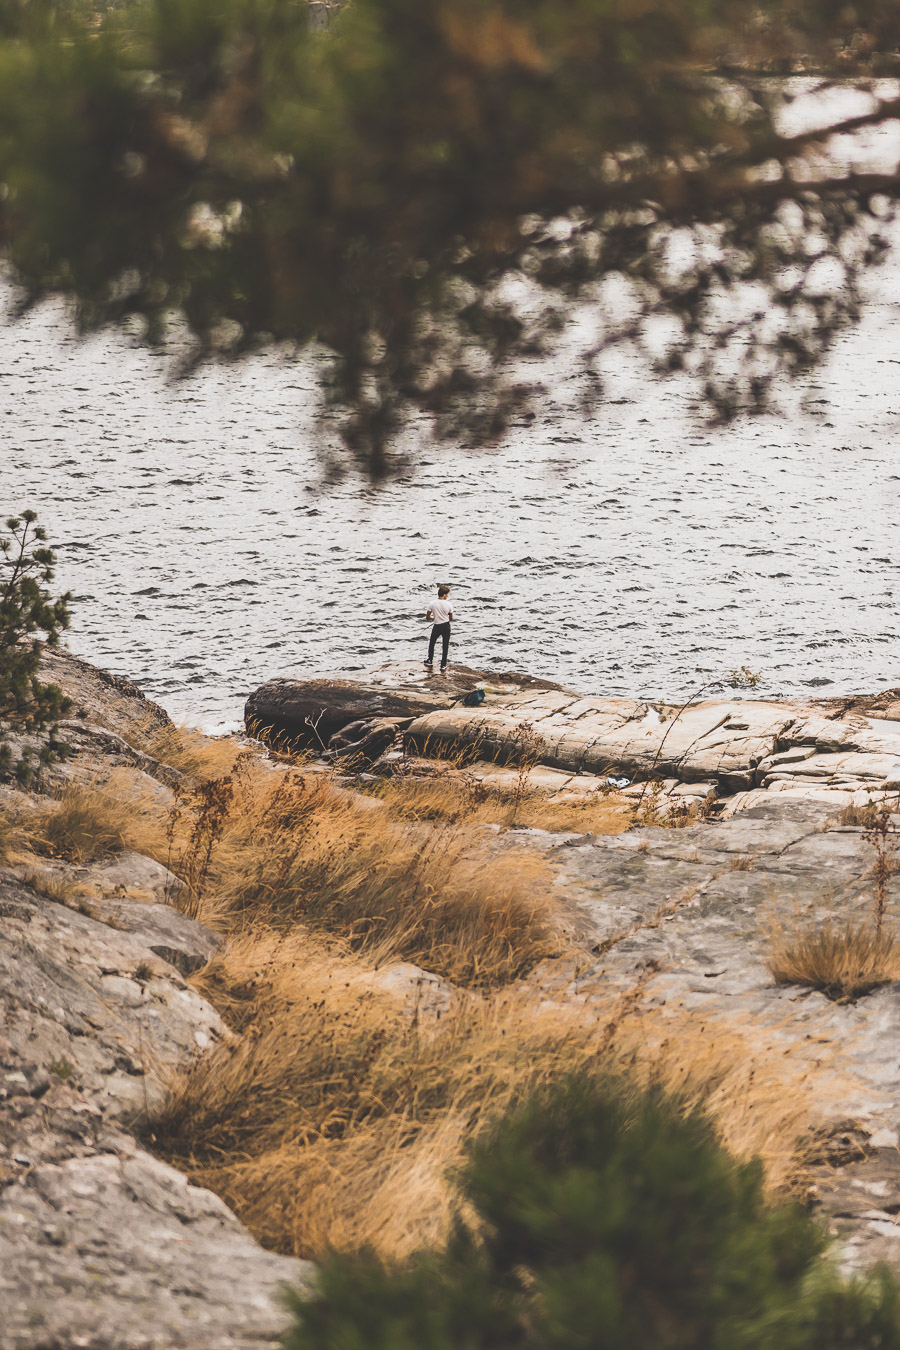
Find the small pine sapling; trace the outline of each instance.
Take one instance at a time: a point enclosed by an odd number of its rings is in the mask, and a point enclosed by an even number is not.
[[[473,1144],[458,1175],[464,1203],[446,1251],[418,1251],[401,1263],[380,1262],[372,1252],[335,1253],[318,1268],[316,1292],[287,1295],[295,1319],[282,1344],[287,1350],[613,1350],[900,1350],[900,1284],[887,1272],[849,1281],[822,1260],[827,1235],[797,1204],[766,1202],[760,1162],[736,1159],[727,1152],[707,1119],[654,1089],[641,1092],[624,1082],[599,1077],[565,1080],[533,1094]]]
[[[46,545],[46,532],[36,524],[36,512],[29,510],[4,522],[9,534],[0,533],[0,776],[14,775],[22,785],[28,782],[33,772],[32,753],[27,747],[15,755],[7,739],[10,731],[30,735],[48,733],[37,754],[39,764],[46,765],[61,757],[65,750],[55,738],[55,724],[72,706],[57,685],[42,683],[38,677],[42,644],[57,646],[60,632],[69,627],[69,592],[53,600],[48,589],[54,577],[55,554]]]

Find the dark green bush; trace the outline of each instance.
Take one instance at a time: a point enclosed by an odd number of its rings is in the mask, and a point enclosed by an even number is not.
[[[324,1265],[315,1299],[290,1298],[296,1320],[286,1339],[287,1350],[636,1350],[899,1350],[900,1298],[894,1279],[881,1273],[868,1281],[844,1282],[822,1259],[825,1235],[798,1205],[766,1206],[759,1164],[736,1162],[721,1145],[709,1123],[652,1091],[636,1097],[618,1083],[598,1079],[587,1082],[568,1081],[523,1105],[473,1148],[461,1181],[464,1193],[484,1224],[480,1241],[460,1221],[446,1253],[422,1253],[401,1267],[387,1268],[370,1254],[337,1255]]]

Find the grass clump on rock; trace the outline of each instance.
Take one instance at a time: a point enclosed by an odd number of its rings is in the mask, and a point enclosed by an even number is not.
[[[387,807],[393,819],[423,822],[445,821],[450,823],[487,824],[607,835],[624,832],[633,822],[633,807],[617,794],[596,791],[577,796],[560,792],[553,796],[531,786],[526,775],[521,783],[513,779],[513,786],[495,786],[490,777],[481,782],[458,767],[454,772],[439,773],[423,778],[384,778],[372,791]]]
[[[112,786],[102,787],[88,783],[71,782],[51,803],[35,812],[27,826],[31,841],[39,852],[81,864],[93,862],[120,852],[127,847],[129,832],[136,812],[134,803]]]
[[[688,1115],[702,1103],[731,1151],[742,1157],[760,1156],[765,1168],[767,1197],[803,1186],[803,1151],[813,1107],[813,1083],[821,1080],[821,1046],[813,1064],[803,1050],[793,1054],[742,1019],[705,1021],[673,1007],[640,1011],[640,990],[611,991],[593,1011],[548,1003],[526,984],[484,995],[449,989],[444,1008],[429,1007],[427,989],[413,1007],[392,991],[389,968],[375,968],[366,957],[300,930],[249,932],[229,942],[192,983],[213,1002],[238,1034],[196,1060],[145,1127],[151,1143],[192,1180],[222,1196],[265,1247],[319,1261],[337,1249],[348,1253],[366,1247],[387,1261],[404,1260],[417,1250],[443,1250],[453,1225],[453,1178],[463,1164],[467,1147],[513,1106],[568,1075],[595,1077],[599,1066],[636,1084],[663,1086]]]
[[[162,859],[183,879],[186,889],[179,903],[192,916],[230,931],[250,925],[287,932],[298,925],[333,936],[378,958],[401,957],[464,985],[487,988],[509,983],[558,949],[560,942],[550,869],[541,857],[522,848],[503,852],[479,828],[460,823],[431,827],[393,820],[382,804],[345,791],[319,775],[274,772],[244,760],[233,772],[201,784],[181,800]]]
[[[877,926],[866,917],[860,920],[828,918],[819,924],[799,923],[789,928],[778,924],[773,930],[771,945],[766,959],[768,968],[776,983],[793,984],[815,988],[834,1001],[846,1001],[858,998],[895,979],[900,978],[900,946],[893,929]]]
[[[314,1298],[292,1296],[294,1323],[284,1342],[287,1350],[528,1350],[862,1350],[893,1350],[900,1345],[900,1298],[896,1284],[884,1274],[865,1282],[844,1281],[821,1262],[825,1236],[797,1205],[768,1206],[758,1162],[738,1162],[724,1149],[708,1120],[652,1088],[636,1094],[618,1080],[597,1077],[566,1080],[524,1102],[471,1148],[460,1178],[460,1207],[452,1237],[443,1252],[419,1252],[403,1263],[385,1263],[370,1252],[333,1256],[323,1264]]]

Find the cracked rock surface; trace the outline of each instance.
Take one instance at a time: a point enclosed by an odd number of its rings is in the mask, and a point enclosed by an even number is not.
[[[636,780],[625,795],[638,795],[648,777],[659,780],[658,814],[693,803],[716,806],[726,815],[749,809],[776,792],[792,800],[823,801],[835,806],[864,803],[900,789],[900,689],[873,696],[826,700],[765,700],[724,696],[680,707],[618,698],[586,697],[544,680],[452,666],[446,675],[428,675],[421,666],[383,666],[362,681],[324,678],[271,680],[250,696],[246,716],[288,734],[310,738],[309,722],[315,722],[323,746],[334,736],[334,749],[340,751],[344,729],[351,724],[390,718],[403,727],[405,755],[452,759],[465,750],[470,774],[496,788],[508,787],[516,775],[503,765],[516,761],[525,727],[536,762],[529,782],[549,795],[572,797],[598,791],[610,776]],[[474,709],[461,704],[462,696],[479,686],[486,692],[484,702]],[[390,771],[397,754],[388,753],[380,769]]]
[[[127,851],[108,861],[82,866],[50,858],[0,868],[0,1350],[260,1350],[277,1345],[288,1318],[279,1298],[282,1285],[309,1280],[310,1264],[264,1251],[222,1201],[149,1153],[130,1132],[137,1118],[160,1103],[171,1078],[228,1034],[215,1009],[185,981],[217,951],[222,939],[170,905],[179,884],[163,865]],[[172,773],[129,743],[170,725],[165,714],[122,677],[108,675],[63,651],[44,653],[42,677],[60,683],[76,704],[63,732],[77,754],[37,782],[40,789],[57,788],[81,774],[95,780],[123,764],[143,775],[144,788],[169,799]],[[41,799],[3,786],[0,797],[27,815]]]
[[[214,1009],[185,983],[181,969],[204,963],[219,944],[214,934],[166,906],[124,897],[94,899],[116,926],[53,902],[9,874],[0,882],[0,1309],[0,1347],[5,1350],[89,1347],[105,1350],[162,1350],[169,1347],[252,1348],[275,1345],[286,1321],[277,1296],[282,1282],[302,1280],[309,1265],[263,1251],[223,1202],[144,1150],[128,1132],[128,1125],[145,1107],[160,1101],[168,1078],[227,1032]]]
[[[564,903],[578,919],[583,940],[593,943],[595,961],[566,988],[566,996],[588,1000],[596,983],[628,990],[642,972],[644,1006],[677,1006],[707,1018],[725,1017],[771,1032],[786,1048],[825,1047],[834,1058],[835,1076],[823,1075],[816,1126],[830,1142],[814,1168],[816,1206],[840,1241],[840,1258],[847,1269],[862,1269],[882,1260],[900,1273],[900,983],[890,983],[852,1004],[839,1004],[810,989],[775,984],[765,964],[770,913],[800,911],[810,919],[867,912],[871,903],[873,854],[860,829],[838,825],[827,803],[790,801],[774,793],[765,802],[731,818],[675,829],[647,827],[612,836],[544,836]],[[900,898],[900,873],[888,882],[888,907],[895,912]],[[552,961],[541,976],[553,987]],[[850,1137],[842,1147],[834,1145],[849,1129]]]

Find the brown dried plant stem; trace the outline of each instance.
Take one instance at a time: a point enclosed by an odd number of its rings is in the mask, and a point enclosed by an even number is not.
[[[880,937],[883,929],[887,902],[887,886],[889,879],[896,869],[893,853],[896,843],[896,827],[893,815],[883,804],[876,814],[862,837],[874,848],[875,858],[871,871],[874,883],[874,890],[872,906],[872,917],[876,934]]]

